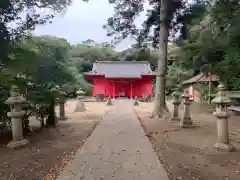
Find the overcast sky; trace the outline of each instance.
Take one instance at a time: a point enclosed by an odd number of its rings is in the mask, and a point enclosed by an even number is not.
[[[87,3],[82,2],[81,0],[73,0],[73,4],[69,7],[65,13],[58,16],[54,18],[52,24],[39,25],[35,31],[35,35],[51,35],[64,38],[68,40],[71,44],[80,43],[83,41],[88,39],[92,39],[99,43],[102,42],[111,41],[111,37],[106,37],[106,31],[102,27],[106,22],[109,17],[113,14],[113,6],[108,3],[108,0],[91,0]],[[124,49],[130,46],[134,42],[129,38],[117,46],[118,50]],[[137,23],[140,24],[144,19],[144,13],[138,18]]]

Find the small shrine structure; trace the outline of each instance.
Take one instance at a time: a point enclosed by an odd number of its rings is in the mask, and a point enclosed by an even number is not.
[[[102,94],[106,97],[116,98],[119,97],[126,97],[131,98],[136,97],[141,97],[145,95],[152,95],[152,79],[156,77],[156,75],[151,69],[149,62],[145,61],[96,61],[93,65],[92,71],[84,74],[87,79],[91,80],[93,85],[92,88],[92,96],[96,96],[98,94]]]
[[[215,75],[211,75],[209,74],[207,75],[203,73],[201,73],[183,82],[182,83],[182,84],[184,91],[187,91],[190,97],[190,100],[196,101],[200,101],[202,94],[197,90],[196,85],[199,83],[209,83],[209,81],[214,82],[214,83],[217,82],[217,76]]]

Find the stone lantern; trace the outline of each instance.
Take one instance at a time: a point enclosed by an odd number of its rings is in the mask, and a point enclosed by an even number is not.
[[[213,105],[214,103],[216,107],[215,112],[213,112],[213,114],[216,118],[217,116],[217,143],[213,145],[216,148],[223,151],[228,151],[228,152],[237,150],[229,143],[228,120],[229,116],[229,115],[227,106],[228,107],[232,101],[226,96],[225,89],[223,85],[221,83],[218,87],[218,93],[217,93],[215,98],[212,101]]]
[[[173,100],[173,108],[174,106],[173,112],[173,116],[171,120],[174,121],[180,121],[179,114],[179,106],[181,103],[179,99],[180,95],[178,92],[174,92],[173,95],[174,99]]]
[[[23,138],[22,121],[22,117],[24,116],[25,112],[24,110],[23,112],[22,105],[26,102],[25,99],[21,96],[20,95],[19,90],[17,86],[12,86],[11,92],[11,96],[7,99],[5,103],[11,106],[11,112],[8,112],[7,115],[11,118],[12,128],[12,135],[13,139],[7,146],[10,148],[14,148],[14,149],[26,146],[28,144],[28,140],[27,140]]]
[[[79,99],[83,99],[85,97],[86,93],[86,92],[80,89],[81,90],[79,90],[76,92],[78,100]]]
[[[184,93],[181,97],[183,98],[184,108],[183,117],[180,122],[180,126],[183,128],[190,128],[194,127],[193,123],[191,119],[190,112],[190,103],[189,99],[190,97],[187,91],[184,91]]]
[[[106,105],[109,106],[113,105],[112,102],[111,97],[108,97]]]
[[[77,102],[75,110],[75,112],[84,112],[86,110],[85,107],[85,106],[81,99],[83,99],[86,93],[82,90],[81,89],[76,92],[77,96]]]
[[[136,95],[134,101],[134,106],[139,106],[138,97]]]
[[[59,120],[67,120],[67,117],[65,115],[65,108],[66,96],[65,98],[66,93],[64,91],[60,91],[59,94]]]

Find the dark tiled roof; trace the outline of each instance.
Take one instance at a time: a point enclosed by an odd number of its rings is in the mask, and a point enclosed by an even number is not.
[[[211,77],[211,81],[217,81],[217,79],[216,75],[211,75],[211,76],[209,75],[207,76],[203,73],[201,73],[183,82],[182,84],[189,84],[199,82],[206,82],[210,81],[210,77]]]
[[[105,75],[106,78],[123,77],[132,77],[139,78],[144,74],[152,74],[152,70],[151,70],[149,62],[145,61],[97,61],[97,62],[93,64],[93,68],[91,73],[90,71],[90,74],[101,75]]]

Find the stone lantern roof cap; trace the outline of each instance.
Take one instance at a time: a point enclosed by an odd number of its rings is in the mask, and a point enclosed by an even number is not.
[[[26,100],[21,96],[18,96],[14,97],[9,97],[5,102],[5,104],[11,105],[18,104],[22,104],[26,102]]]
[[[218,91],[219,90],[217,94],[216,95],[216,96],[212,101],[213,104],[228,104],[232,103],[232,100],[229,98],[228,97],[225,92],[224,90],[226,89],[224,87],[221,83],[218,87]]]
[[[232,100],[230,99],[226,96],[218,96],[216,97],[212,100],[213,105],[214,104],[228,104],[232,103]]]
[[[174,91],[172,94],[172,96],[176,97],[180,97],[181,93],[177,91]]]
[[[84,91],[80,89],[81,90],[79,90],[75,93],[79,95],[84,95],[85,93],[85,91]]]
[[[59,92],[60,95],[66,95],[67,93],[65,91],[61,90]]]

